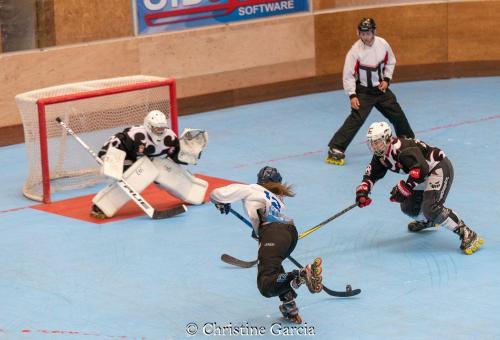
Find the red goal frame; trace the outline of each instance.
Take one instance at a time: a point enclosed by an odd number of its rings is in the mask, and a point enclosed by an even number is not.
[[[171,128],[178,135],[178,117],[176,97],[176,86],[175,79],[171,78],[167,78],[164,80],[156,80],[133,84],[118,86],[106,89],[94,90],[73,94],[50,97],[38,99],[36,103],[38,111],[38,115],[40,144],[43,194],[43,203],[47,204],[51,203],[50,180],[50,173],[49,168],[46,117],[46,107],[53,104],[80,100],[95,97],[99,97],[145,89],[165,86],[169,87],[170,114]]]

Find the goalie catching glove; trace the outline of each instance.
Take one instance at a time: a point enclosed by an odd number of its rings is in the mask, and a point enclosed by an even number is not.
[[[358,207],[362,208],[367,206],[371,204],[372,201],[370,197],[369,199],[370,188],[369,184],[365,182],[362,182],[356,189],[356,202],[358,206]]]
[[[201,157],[201,153],[208,144],[208,134],[206,131],[198,129],[192,129],[186,128],[179,139],[180,146],[180,150],[178,155],[178,159],[182,162],[195,165],[200,157]]]

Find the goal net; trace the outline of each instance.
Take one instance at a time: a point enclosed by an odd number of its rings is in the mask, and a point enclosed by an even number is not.
[[[49,203],[51,194],[58,191],[82,188],[93,185],[105,179],[100,173],[99,165],[95,161],[55,120],[58,116],[97,153],[109,137],[129,126],[142,124],[145,116],[151,110],[159,110],[165,113],[174,132],[178,133],[175,85],[174,79],[138,75],[125,77],[105,79],[68,84],[45,88],[16,95],[16,102],[22,117],[28,162],[28,175],[23,188],[23,194],[30,199]]]

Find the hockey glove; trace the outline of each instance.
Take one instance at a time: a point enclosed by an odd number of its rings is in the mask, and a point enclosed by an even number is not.
[[[414,193],[412,189],[405,181],[401,180],[396,186],[394,186],[390,193],[390,201],[393,202],[401,203],[403,202]]]
[[[368,206],[372,202],[371,198],[368,197],[369,193],[369,184],[365,182],[362,182],[356,189],[356,202],[358,206],[358,207],[362,208]]]
[[[220,212],[222,214],[226,214],[226,215],[230,212],[231,206],[231,204],[230,203],[226,203],[214,202],[215,206]]]

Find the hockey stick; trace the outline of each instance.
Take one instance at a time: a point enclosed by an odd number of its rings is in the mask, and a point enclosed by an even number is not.
[[[317,225],[299,234],[299,239],[303,238],[340,216],[354,208],[358,204],[354,203],[348,207],[324,221]],[[250,268],[258,262],[257,260],[251,261],[244,261],[227,254],[223,254],[221,257],[221,260],[229,264],[243,268]],[[240,219],[245,218],[233,210],[233,214],[237,214],[236,216]]]
[[[349,297],[357,295],[362,292],[361,291],[360,289],[355,289],[353,290],[350,285],[346,285],[346,290],[344,291],[334,291],[323,285],[323,291],[329,295],[337,297]],[[253,227],[249,221],[243,216],[231,208],[230,211],[232,214],[242,221],[249,227],[253,229]],[[299,268],[303,268],[303,266],[291,256],[286,257]]]
[[[226,263],[235,266],[242,268],[250,268],[257,264],[258,260],[250,261],[246,261],[238,259],[230,255],[226,254],[222,254],[221,256],[221,260]]]
[[[322,227],[333,220],[344,214],[352,209],[357,206],[356,202],[341,211],[338,213],[334,215],[317,225],[299,234],[299,239],[300,239],[306,236]]]
[[[180,206],[176,207],[166,210],[156,210],[132,187],[123,179],[117,180],[118,185],[150,218],[155,219],[163,219],[175,216],[184,212],[187,211],[187,207],[183,204]],[[98,156],[80,137],[76,135],[74,131],[70,128],[57,116],[56,120],[71,136],[75,138],[78,143],[95,159],[98,164],[102,166],[103,162]]]

